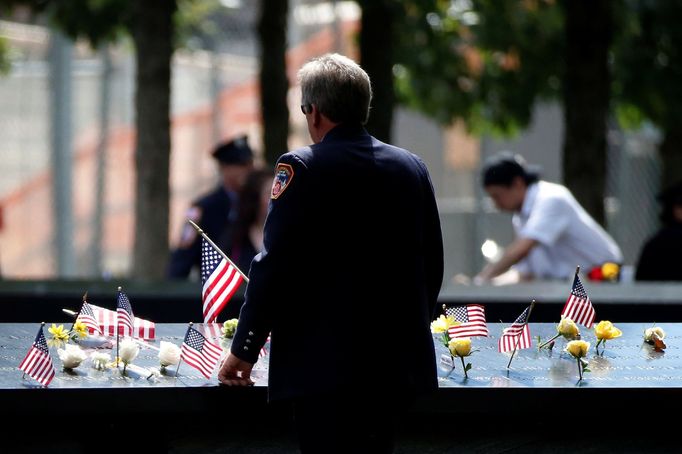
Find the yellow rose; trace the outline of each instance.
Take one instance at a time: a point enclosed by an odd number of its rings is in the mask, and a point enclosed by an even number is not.
[[[590,343],[582,340],[574,340],[569,342],[566,346],[565,351],[572,355],[573,357],[578,358],[582,358],[586,356],[590,346]]]
[[[595,330],[595,335],[598,340],[610,340],[621,336],[622,332],[617,328],[609,321],[601,321],[596,325]]]
[[[655,338],[662,340],[666,337],[666,333],[662,328],[658,327],[653,327],[645,329],[644,337],[645,341],[651,343],[653,342]]]
[[[565,338],[569,340],[575,339],[579,336],[580,332],[578,327],[575,322],[568,318],[562,317],[561,321],[557,326],[557,330],[559,334],[561,334]]]
[[[54,347],[60,347],[68,342],[69,338],[69,333],[65,330],[63,325],[56,326],[56,324],[52,324],[52,326],[47,331],[53,336],[47,340],[48,345]]]
[[[470,355],[471,351],[471,339],[467,338],[454,338],[449,341],[448,347],[452,355],[458,356],[462,358]]]
[[[73,333],[74,331],[76,337],[78,338],[82,338],[86,337],[88,333],[88,328],[82,321],[78,320],[74,323],[73,328]]]
[[[611,262],[607,262],[601,267],[602,276],[604,280],[617,280],[620,269],[619,265]]]
[[[440,315],[438,319],[434,320],[431,324],[431,333],[438,334],[442,333],[447,332],[448,328],[460,324],[451,316]]]

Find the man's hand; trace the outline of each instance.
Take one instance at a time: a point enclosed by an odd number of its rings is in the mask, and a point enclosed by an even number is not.
[[[250,377],[253,366],[253,364],[240,359],[231,353],[229,353],[222,365],[218,375],[218,380],[223,384],[229,386],[250,386],[254,384]]]

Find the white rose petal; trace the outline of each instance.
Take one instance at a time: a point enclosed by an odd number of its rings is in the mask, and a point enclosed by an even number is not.
[[[139,353],[140,349],[139,345],[132,339],[125,339],[120,343],[119,350],[119,357],[123,363],[128,364],[132,362],[136,358]]]
[[[79,346],[72,344],[65,344],[66,347],[58,349],[58,355],[63,364],[64,368],[68,369],[72,369],[78,367],[87,356],[83,350]]]
[[[108,353],[102,352],[94,352],[89,356],[92,362],[95,369],[102,370],[106,368],[106,364],[111,361],[111,357]]]
[[[170,342],[164,341],[160,341],[160,349],[158,355],[161,367],[166,367],[171,365],[175,365],[179,363],[181,354],[181,349],[176,345]]]

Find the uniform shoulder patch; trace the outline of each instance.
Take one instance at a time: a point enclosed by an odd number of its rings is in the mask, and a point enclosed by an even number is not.
[[[184,249],[191,247],[197,237],[197,233],[195,229],[189,223],[185,223],[182,231],[180,241],[178,247]],[[196,223],[200,223],[202,212],[201,208],[196,206],[192,206],[187,210],[186,214],[186,218]]]
[[[275,170],[275,174],[271,191],[271,199],[277,199],[285,190],[291,182],[294,175],[294,171],[291,165],[282,163],[277,165]]]

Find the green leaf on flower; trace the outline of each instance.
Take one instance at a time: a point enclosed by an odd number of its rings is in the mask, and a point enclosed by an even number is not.
[[[465,372],[470,370],[472,367],[471,363],[467,363],[465,368]]]

